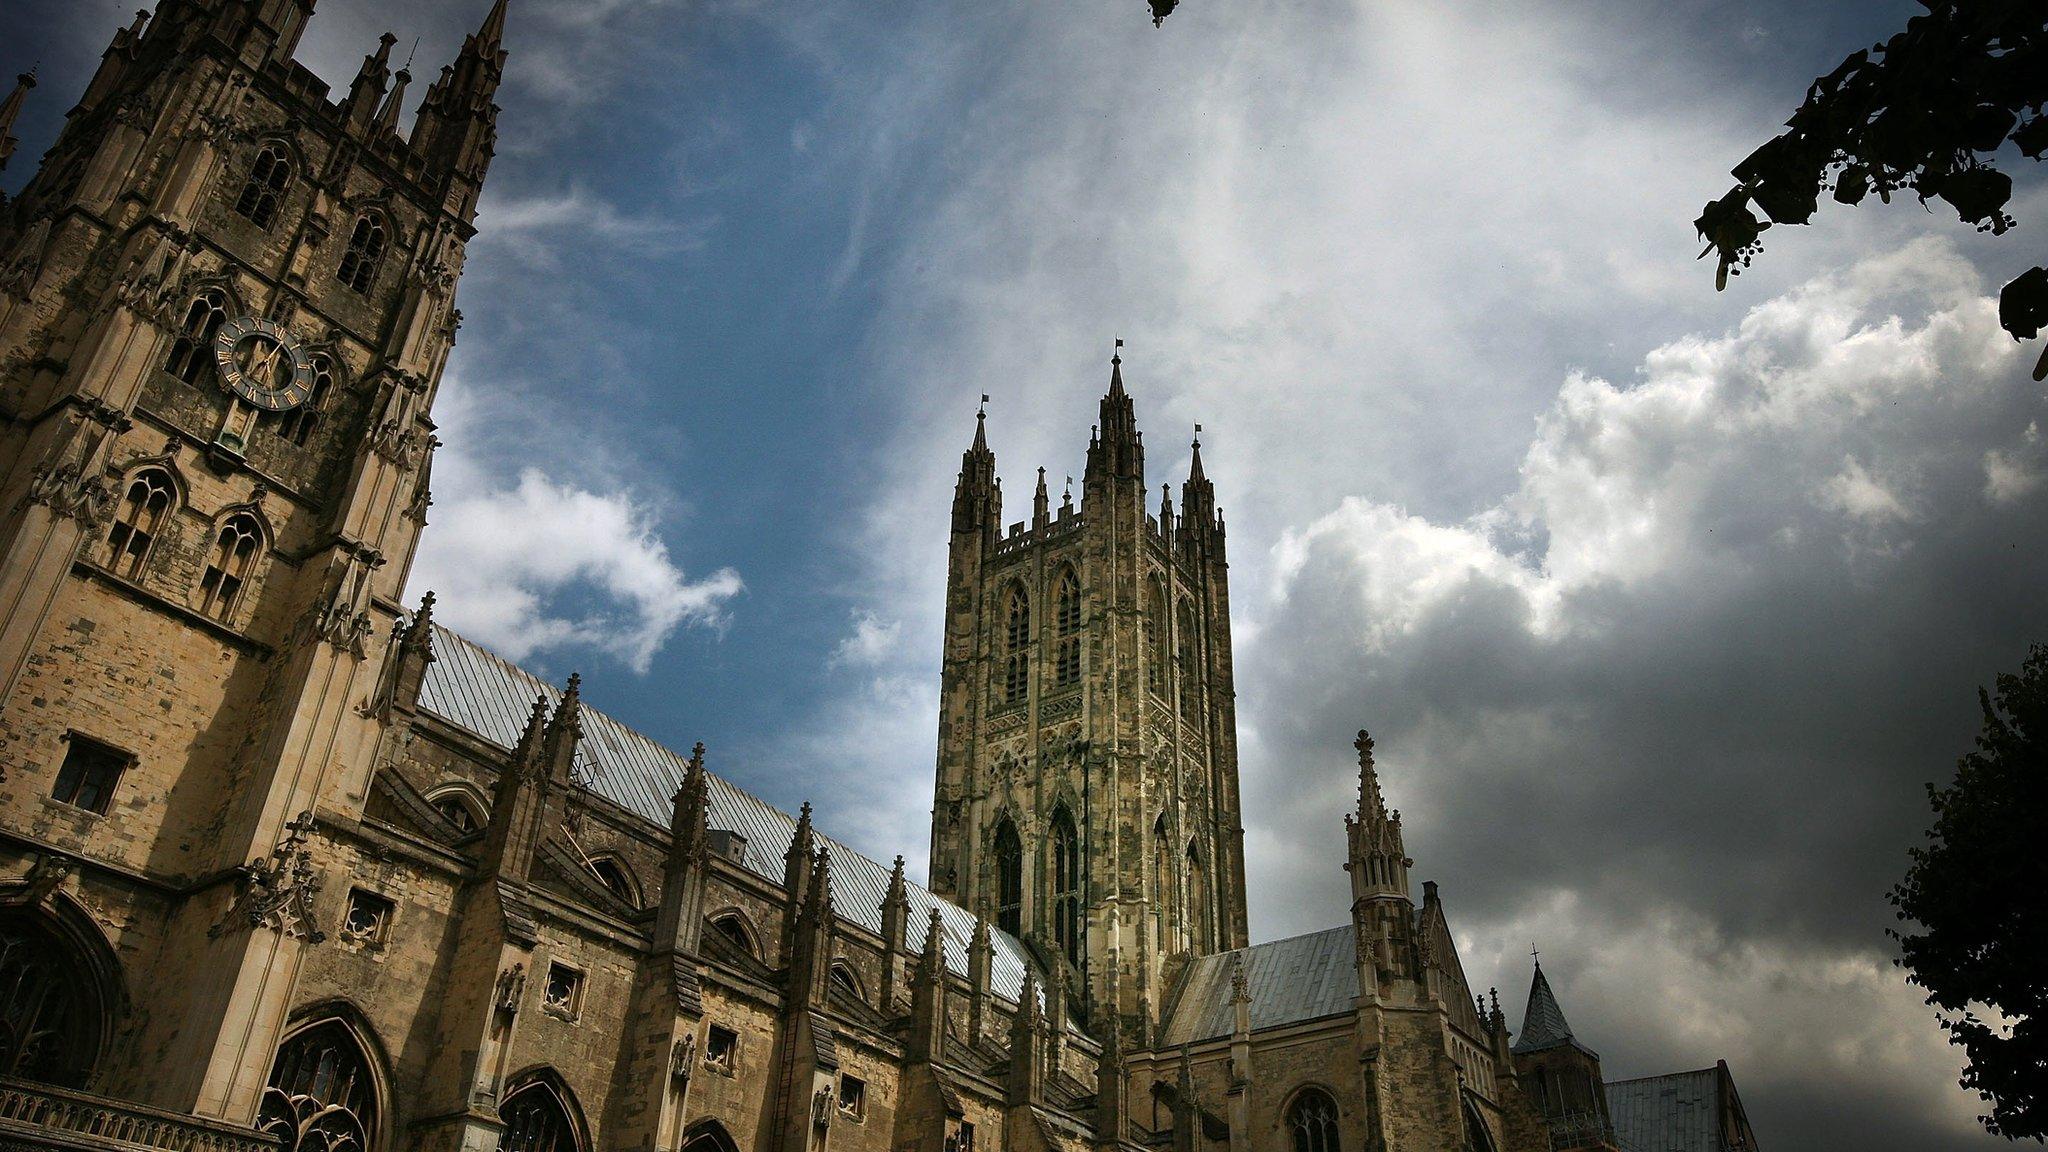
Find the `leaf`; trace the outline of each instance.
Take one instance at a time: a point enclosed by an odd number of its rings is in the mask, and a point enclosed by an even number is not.
[[[2012,181],[2006,174],[1987,167],[1976,167],[1957,172],[1942,181],[1936,194],[1955,208],[1963,221],[1975,224],[1994,219],[1994,231],[2002,231],[1995,220],[2011,197]]]
[[[1999,305],[2000,325],[2018,340],[2033,339],[2048,322],[2048,270],[2037,266],[2017,277],[2001,290]]]

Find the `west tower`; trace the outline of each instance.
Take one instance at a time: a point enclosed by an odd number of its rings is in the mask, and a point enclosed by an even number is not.
[[[1030,519],[1004,526],[1000,484],[982,416],[957,478],[950,536],[936,792],[931,844],[931,886],[1021,937],[1064,979],[1073,1001],[1092,1015],[1113,1009],[1133,1039],[1148,1037],[1160,1014],[1169,969],[1189,957],[1244,946],[1247,940],[1224,527],[1196,442],[1177,517],[1167,488],[1155,514],[1147,511],[1144,448],[1117,354],[1089,444],[1079,508],[1067,497],[1055,511],[1040,468]]]
[[[389,66],[394,36],[384,35],[341,98],[292,57],[314,0],[166,0],[117,34],[36,174],[0,217],[0,820],[9,862],[92,879],[134,987],[178,990],[176,1003],[128,1017],[99,1060],[98,1085],[165,1108],[246,1123],[254,1116],[313,926],[313,838],[360,818],[379,739],[379,677],[428,501],[432,400],[460,318],[452,304],[494,140],[506,5],[499,1],[426,93],[409,139],[398,130],[410,76]]]

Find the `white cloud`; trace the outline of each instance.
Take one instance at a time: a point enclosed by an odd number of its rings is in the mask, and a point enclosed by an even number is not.
[[[435,460],[432,519],[408,581],[411,594],[436,591],[438,618],[516,662],[531,655],[583,648],[607,653],[641,674],[678,629],[686,625],[719,626],[730,601],[744,589],[739,575],[728,567],[691,580],[672,559],[654,508],[621,486],[601,491],[560,479],[537,467],[512,467],[489,457],[487,433],[459,381],[444,380],[438,410],[449,443]]]
[[[851,631],[838,643],[831,661],[833,666],[875,666],[899,655],[898,646],[902,630],[901,621],[884,620],[870,609],[856,609],[852,614],[853,625]]]

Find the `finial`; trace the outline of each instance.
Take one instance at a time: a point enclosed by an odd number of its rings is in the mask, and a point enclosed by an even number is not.
[[[693,746],[689,764],[692,770],[702,770],[704,764],[705,744],[701,741],[697,741]]]
[[[1194,433],[1191,447],[1198,451],[1201,445],[1200,438],[1202,427],[1201,423],[1197,422],[1194,425]]]
[[[986,409],[991,399],[990,395],[983,392],[980,396],[980,405],[977,412],[977,419],[984,419],[986,414]]]
[[[414,45],[412,46],[404,63],[401,67],[401,71],[408,70],[413,60],[420,42],[420,37],[416,36]],[[395,42],[396,37],[387,32],[385,36]]]
[[[1536,968],[1540,969],[1540,953],[1532,941],[1531,956]]]
[[[1112,365],[1120,365],[1121,361],[1121,350],[1124,345],[1124,340],[1120,337],[1116,337],[1114,343],[1115,352],[1113,352]]]

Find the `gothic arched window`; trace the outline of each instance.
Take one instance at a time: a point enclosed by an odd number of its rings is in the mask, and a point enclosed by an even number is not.
[[[108,538],[109,550],[108,565],[116,574],[131,580],[139,579],[145,568],[153,545],[159,534],[175,495],[175,489],[168,473],[160,469],[150,468],[137,473],[130,482],[119,506]]]
[[[1165,696],[1167,691],[1167,674],[1170,657],[1169,636],[1170,624],[1163,582],[1155,577],[1148,582],[1145,611],[1145,626],[1149,632],[1150,647],[1147,665],[1147,685],[1156,694]]]
[[[196,383],[211,358],[211,347],[218,330],[227,319],[228,303],[225,291],[219,288],[207,288],[196,295],[188,309],[164,366],[166,372],[188,383]]]
[[[1464,1152],[1494,1152],[1495,1148],[1491,1132],[1472,1100],[1468,1095],[1463,1102],[1463,1114],[1465,1129]]]
[[[589,860],[588,865],[589,870],[602,886],[625,903],[637,907],[639,900],[636,887],[626,866],[616,856],[604,855]]]
[[[201,582],[199,612],[222,622],[230,621],[254,564],[262,539],[262,530],[254,517],[245,513],[233,516],[222,526],[211,550]]]
[[[1025,699],[1028,686],[1029,650],[1031,635],[1031,610],[1028,597],[1021,586],[1013,586],[1008,599],[1006,625],[1006,637],[1004,675],[1004,702],[1015,703]]]
[[[1162,913],[1168,912],[1171,901],[1173,873],[1170,864],[1172,857],[1169,834],[1164,812],[1155,821],[1153,832],[1152,853],[1153,878],[1152,893],[1154,906]]]
[[[1057,645],[1054,682],[1061,688],[1079,684],[1081,663],[1081,595],[1079,582],[1074,570],[1068,566],[1063,571],[1057,584],[1055,618]]]
[[[337,268],[337,279],[356,293],[367,294],[374,285],[386,245],[386,227],[381,217],[374,213],[367,212],[357,217],[347,245]]]
[[[1081,914],[1082,872],[1079,840],[1073,822],[1065,807],[1055,810],[1051,825],[1050,853],[1055,943],[1069,965],[1077,969],[1082,965],[1085,952]]]
[[[1188,883],[1188,911],[1187,920],[1189,931],[1199,943],[1206,944],[1208,922],[1210,913],[1208,879],[1195,841],[1190,840],[1186,852]]]
[[[285,1152],[371,1152],[376,1137],[378,1112],[375,1083],[368,1060],[354,1034],[338,1020],[329,1020],[298,1031],[279,1047],[259,1109],[257,1128],[281,1138]]]
[[[829,971],[829,978],[833,986],[856,1001],[865,1002],[865,997],[856,975],[846,963],[836,961],[831,964]]]
[[[694,1123],[686,1132],[681,1152],[737,1152],[737,1146],[726,1129],[717,1120],[704,1120]]]
[[[498,1152],[576,1152],[578,1144],[575,1128],[564,1103],[551,1084],[543,1080],[535,1080],[513,1091],[500,1106],[499,1113],[504,1125]]]
[[[750,956],[759,956],[752,932],[742,917],[736,912],[728,912],[717,916],[711,920],[711,926],[743,952]]]
[[[334,362],[326,354],[314,354],[308,361],[312,376],[312,386],[306,400],[299,406],[283,414],[276,427],[276,433],[279,438],[300,446],[306,445],[320,422],[330,401],[334,382]]]
[[[1329,1093],[1320,1088],[1312,1087],[1300,1091],[1287,1113],[1287,1126],[1291,1135],[1293,1152],[1341,1152],[1339,1137],[1336,1105]]]
[[[1184,599],[1181,604],[1179,624],[1180,704],[1182,716],[1194,716],[1199,710],[1201,677],[1199,673],[1199,649],[1195,617],[1191,604]]]
[[[81,977],[85,965],[49,929],[29,914],[11,910],[0,914],[0,1075],[77,1088],[84,1086],[96,1060],[104,1022],[104,1008],[92,982]]]
[[[235,211],[263,228],[269,228],[275,219],[278,207],[292,180],[292,164],[289,154],[281,144],[265,144],[258,153],[234,205]]]
[[[1021,840],[1014,824],[1006,818],[998,827],[995,838],[995,862],[997,926],[1013,935],[1020,935],[1023,897],[1023,856]]]

